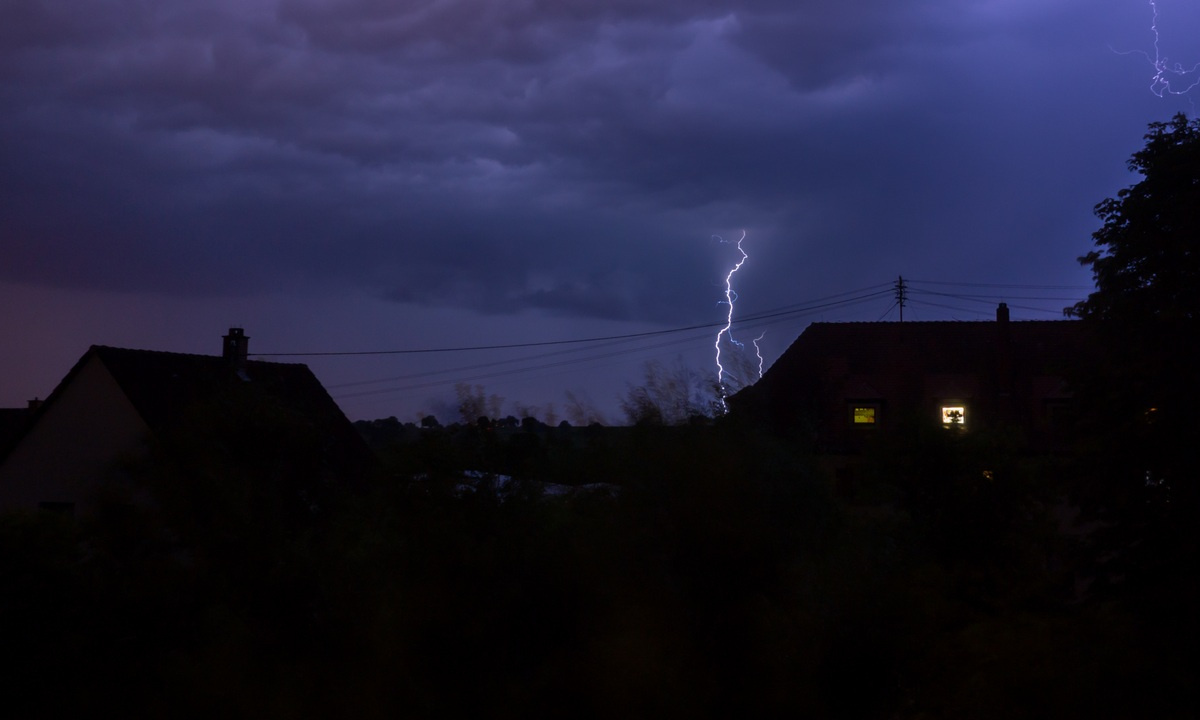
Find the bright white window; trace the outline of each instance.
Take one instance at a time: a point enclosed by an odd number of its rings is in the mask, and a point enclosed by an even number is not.
[[[956,426],[960,427],[965,426],[966,416],[965,407],[960,405],[954,405],[952,406],[942,406],[941,411],[942,421],[944,426]]]

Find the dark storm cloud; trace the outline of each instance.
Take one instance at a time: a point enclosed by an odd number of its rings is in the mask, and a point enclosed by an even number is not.
[[[1063,85],[1086,86],[1095,55],[1055,45],[1060,38],[1092,37],[1082,3],[928,3],[706,2],[280,0],[43,2],[16,0],[0,8],[0,200],[5,249],[0,278],[58,285],[190,293],[248,293],[281,288],[362,288],[397,301],[506,313],[531,308],[578,316],[686,321],[711,308],[721,261],[709,237],[746,227],[773,258],[758,280],[782,303],[813,278],[849,283],[917,256],[938,269],[1032,253],[1068,226],[1053,210],[1071,202],[1085,217],[1098,192],[1056,174],[1056,156],[1087,157],[1091,130],[1038,124],[1026,107],[1056,114],[1076,101],[1058,97]],[[995,253],[963,250],[963,237]],[[1086,250],[1083,237],[1063,258]]]

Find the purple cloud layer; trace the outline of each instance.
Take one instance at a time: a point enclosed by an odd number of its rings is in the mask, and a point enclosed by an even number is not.
[[[1135,51],[1154,52],[1148,6],[1140,1],[974,2],[588,1],[184,0],[11,0],[0,7],[0,282],[55,288],[187,297],[364,294],[390,303],[504,316],[533,311],[561,317],[680,324],[711,319],[723,259],[710,237],[748,230],[760,264],[745,302],[764,309],[908,274],[976,282],[1087,283],[1073,259],[1088,250],[1092,205],[1131,182],[1123,166],[1149,122],[1189,108],[1189,97],[1159,99],[1147,92],[1153,68]],[[1180,0],[1158,2],[1163,49],[1200,61],[1200,46],[1191,47],[1200,13]]]

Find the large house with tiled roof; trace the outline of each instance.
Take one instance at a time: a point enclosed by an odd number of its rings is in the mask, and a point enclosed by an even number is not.
[[[16,430],[0,450],[0,512],[23,509],[85,510],[102,483],[133,463],[165,458],[185,472],[206,465],[228,463],[252,474],[301,473],[328,483],[353,482],[363,477],[373,461],[369,449],[306,365],[248,360],[248,338],[241,328],[230,328],[221,356],[211,356],[91,346],[45,401],[8,419]]]
[[[1023,433],[1032,448],[1052,449],[1059,440],[1063,416],[1072,395],[1067,383],[1070,368],[1086,349],[1083,324],[1073,321],[1010,321],[1008,307],[1001,303],[994,322],[902,322],[812,323],[755,385],[730,398],[731,409],[766,418],[771,424],[810,435],[818,452],[851,455],[862,450],[872,439],[917,423],[936,424],[962,431],[1007,427]]]

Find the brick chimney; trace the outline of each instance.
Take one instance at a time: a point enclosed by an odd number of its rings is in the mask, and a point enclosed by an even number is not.
[[[244,368],[247,360],[249,337],[244,334],[244,328],[230,327],[227,335],[223,336],[223,358],[237,368]]]
[[[1006,303],[1001,302],[996,309],[996,328],[994,360],[995,364],[995,387],[998,416],[1006,420],[1011,420],[1014,416],[1015,410],[1013,394],[1014,390],[1014,379],[1013,356],[1009,309]]]

